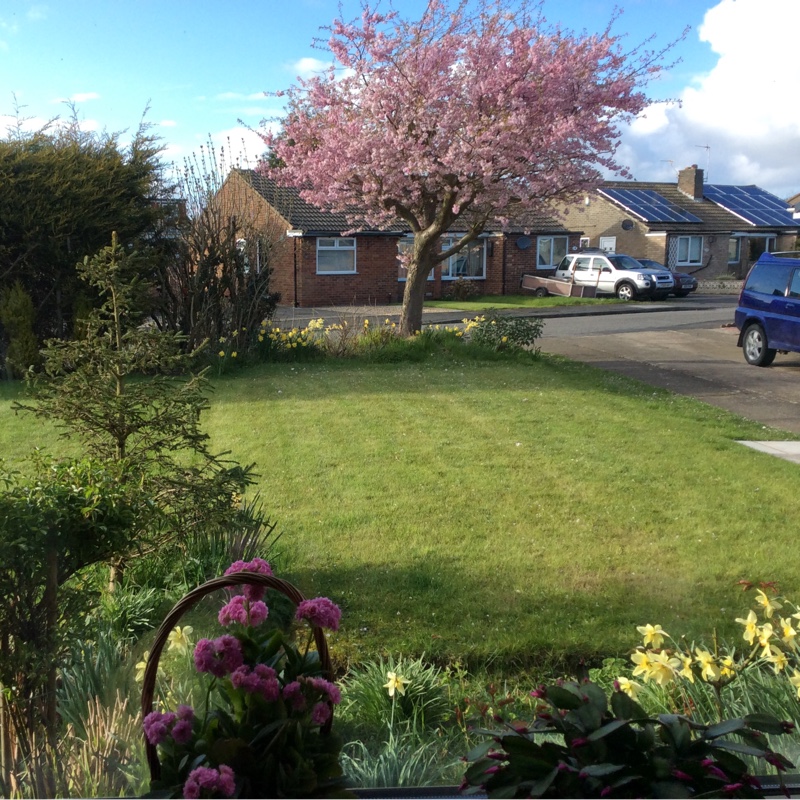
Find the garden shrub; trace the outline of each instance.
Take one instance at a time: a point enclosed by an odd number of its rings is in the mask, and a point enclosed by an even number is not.
[[[38,365],[41,361],[38,342],[33,330],[36,312],[31,298],[18,280],[11,288],[0,294],[0,322],[4,327],[8,342],[5,357],[5,370],[8,377],[17,378],[22,377],[31,365]]]
[[[471,341],[478,345],[486,347],[497,351],[504,350],[533,348],[534,352],[538,354],[539,348],[535,346],[536,340],[541,337],[544,323],[542,319],[506,316],[493,309],[489,309],[483,315],[470,320],[464,319],[465,329]]]
[[[460,277],[450,283],[447,289],[444,293],[444,299],[459,301],[465,301],[475,299],[481,295],[480,289],[477,282]]]

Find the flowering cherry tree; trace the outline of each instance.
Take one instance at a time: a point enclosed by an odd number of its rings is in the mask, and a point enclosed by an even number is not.
[[[660,56],[638,48],[626,51],[608,27],[601,35],[575,34],[547,24],[532,0],[479,0],[478,5],[461,0],[452,8],[446,0],[430,0],[420,21],[404,21],[396,11],[380,13],[364,2],[362,16],[353,23],[335,19],[327,45],[338,63],[311,79],[301,79],[284,93],[288,107],[279,132],[262,134],[271,152],[269,171],[280,184],[297,186],[305,200],[328,210],[349,213],[354,231],[364,225],[384,227],[402,220],[413,235],[413,245],[405,256],[407,274],[400,329],[407,336],[420,328],[427,276],[434,265],[449,258],[481,234],[490,221],[504,224],[517,209],[544,210],[555,200],[569,200],[600,183],[602,169],[627,174],[614,159],[621,123],[634,118],[648,103],[643,86],[662,69]],[[455,233],[453,245],[442,251],[439,237],[448,230]]]

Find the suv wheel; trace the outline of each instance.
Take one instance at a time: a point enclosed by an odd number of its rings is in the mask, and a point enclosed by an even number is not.
[[[616,292],[617,298],[623,301],[628,301],[633,300],[636,295],[635,287],[631,283],[623,282],[617,287]]]
[[[766,335],[763,328],[760,324],[754,323],[746,328],[743,338],[742,343],[743,354],[746,361],[752,365],[764,367],[769,366],[774,360],[776,353],[776,349],[769,348]]]

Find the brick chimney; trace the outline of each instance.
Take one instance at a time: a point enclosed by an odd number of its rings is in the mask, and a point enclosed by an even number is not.
[[[678,190],[693,199],[698,200],[703,199],[703,193],[704,171],[695,164],[680,171],[678,175]]]

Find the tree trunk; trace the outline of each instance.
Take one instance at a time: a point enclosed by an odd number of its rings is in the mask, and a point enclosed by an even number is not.
[[[407,266],[407,276],[400,316],[400,335],[408,337],[412,336],[421,330],[425,295],[428,284],[428,277],[433,267],[433,260],[431,256],[431,241],[438,241],[438,234],[435,238],[428,235],[423,238],[418,235],[415,239],[411,258]]]

